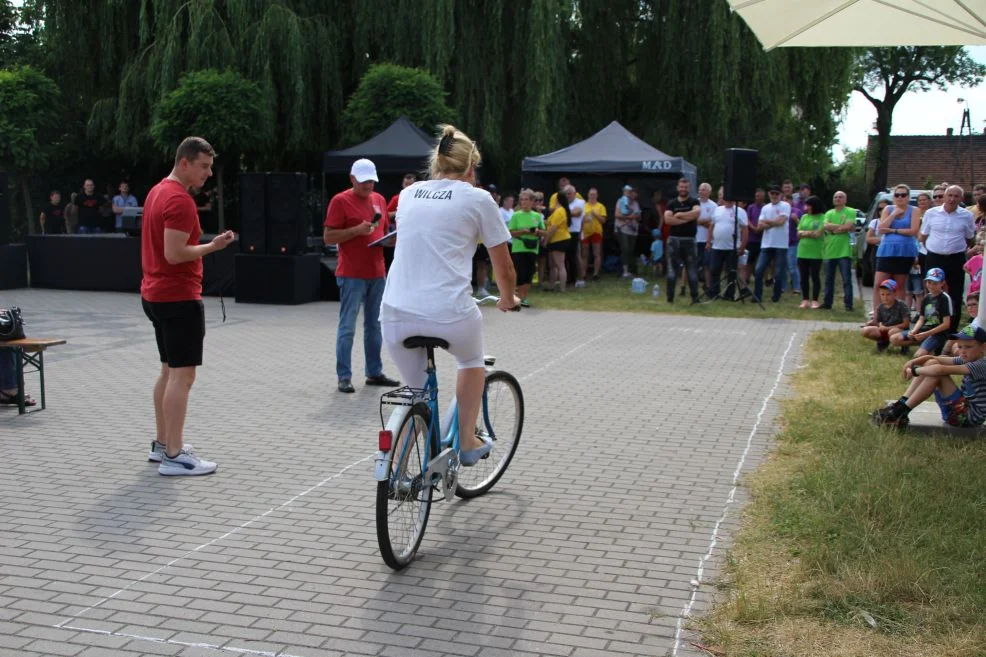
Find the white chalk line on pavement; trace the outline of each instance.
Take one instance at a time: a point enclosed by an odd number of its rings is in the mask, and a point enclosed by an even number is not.
[[[70,617],[54,627],[61,628],[66,624],[103,604],[140,583],[200,551],[239,532],[269,515],[293,503],[300,498],[310,493],[347,472],[354,467],[372,458],[374,454],[370,454],[349,465],[277,506],[272,508],[231,530],[175,558],[153,571],[134,581],[110,595]]]
[[[713,527],[708,551],[700,558],[695,578],[691,581],[691,595],[677,618],[672,657],[677,657],[681,642],[681,636],[685,620],[689,617],[696,600],[706,564],[710,560],[719,540],[718,533],[721,526],[728,514],[729,508],[733,504],[738,487],[741,473],[752,446],[753,439],[759,427],[770,401],[776,392],[784,375],[784,368],[787,357],[793,346],[798,333],[793,333],[784,352],[781,357],[774,383],[768,394],[764,399],[753,426],[749,434],[745,448],[734,471],[732,479],[732,487],[725,501],[721,515]]]
[[[143,641],[197,648],[220,652],[229,652],[246,656],[267,657],[299,657],[285,652],[260,651],[227,645],[188,642],[76,626],[69,623],[121,594],[136,585],[165,570],[180,561],[202,550],[239,532],[269,515],[290,505],[300,498],[312,492],[345,473],[352,468],[373,458],[375,454],[371,453],[291,498],[278,506],[272,508],[230,531],[203,544],[170,561],[153,571],[54,626],[56,628]],[[613,332],[615,328],[602,332],[574,347],[560,356],[546,363],[539,368],[521,377],[518,381],[525,381],[548,369],[581,349]]]

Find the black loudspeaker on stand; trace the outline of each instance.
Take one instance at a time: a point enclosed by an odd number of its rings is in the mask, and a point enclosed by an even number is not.
[[[751,149],[732,148],[726,150],[724,178],[724,198],[728,200],[753,202],[755,197],[757,174],[757,161],[758,151]]]
[[[744,303],[746,298],[753,296],[745,281],[740,280],[738,276],[738,255],[739,237],[738,206],[734,202],[743,201],[751,202],[755,199],[757,172],[757,150],[733,148],[726,150],[723,191],[724,199],[734,201],[733,252],[727,260],[727,283],[722,293],[715,298],[731,301],[738,300]],[[759,299],[754,299],[762,310],[766,310]],[[748,262],[749,267],[757,264]]]

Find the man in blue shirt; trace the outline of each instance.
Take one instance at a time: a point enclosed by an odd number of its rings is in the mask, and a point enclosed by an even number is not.
[[[136,197],[130,194],[129,183],[124,181],[119,184],[119,194],[115,195],[112,200],[112,211],[115,216],[115,228],[117,232],[121,232],[123,228],[122,220],[124,208],[129,207],[140,207]]]

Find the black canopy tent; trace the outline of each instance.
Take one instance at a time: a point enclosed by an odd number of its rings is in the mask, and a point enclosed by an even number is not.
[[[403,115],[384,130],[366,141],[345,149],[327,152],[324,157],[323,170],[326,174],[348,174],[353,161],[362,158],[372,159],[379,173],[387,173],[391,174],[424,171],[428,156],[434,147],[435,139],[420,129]]]
[[[673,197],[676,179],[684,177],[691,181],[693,194],[697,192],[697,171],[695,166],[681,157],[670,156],[640,139],[615,120],[598,132],[584,140],[548,154],[523,158],[522,177],[524,186],[549,192],[555,192],[557,178],[563,175],[571,179],[583,194],[590,185],[598,187],[601,200],[609,206],[619,197],[622,184],[629,183],[638,188],[641,205],[648,208],[652,190],[661,189],[665,199]]]

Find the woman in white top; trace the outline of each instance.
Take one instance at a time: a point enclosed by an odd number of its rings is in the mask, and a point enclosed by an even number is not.
[[[431,155],[431,179],[406,187],[399,196],[397,216],[398,231],[394,260],[387,279],[380,314],[382,334],[389,353],[409,387],[423,388],[426,380],[426,355],[423,349],[405,349],[403,340],[414,335],[446,339],[459,367],[456,388],[463,465],[473,465],[491,450],[492,444],[477,437],[475,431],[485,380],[482,316],[471,295],[472,257],[480,240],[485,245],[493,265],[501,297],[496,306],[502,311],[514,310],[521,302],[515,295],[516,276],[508,246],[510,234],[490,193],[475,186],[476,168],[482,159],[473,141],[455,127],[445,125],[438,145]]]

